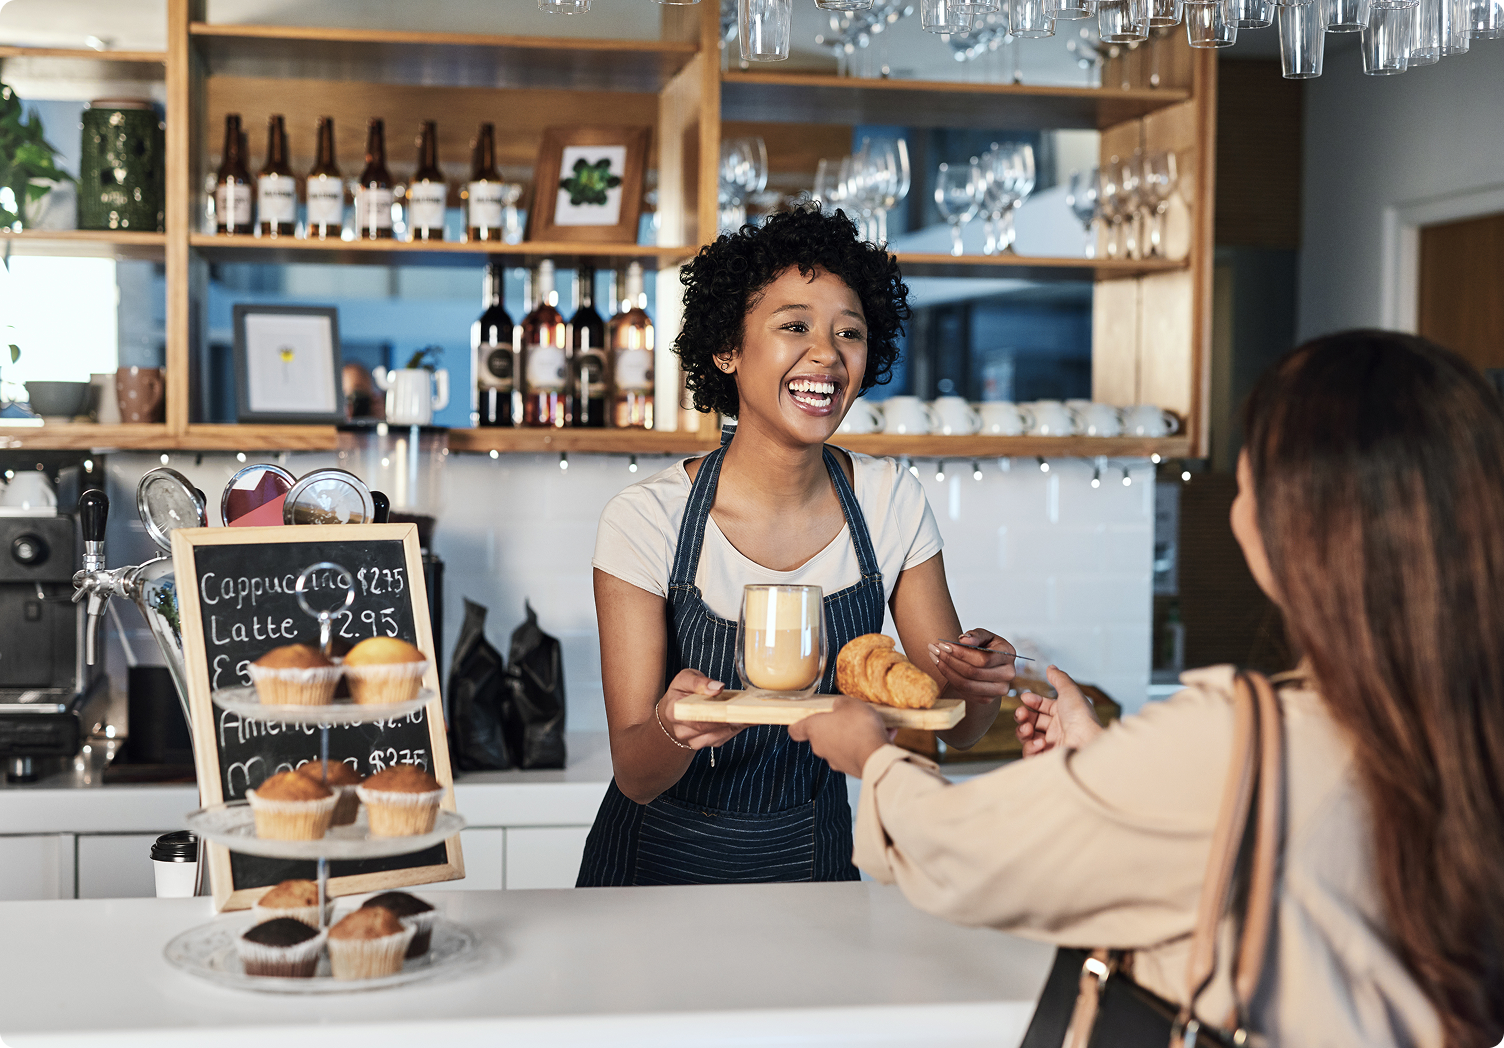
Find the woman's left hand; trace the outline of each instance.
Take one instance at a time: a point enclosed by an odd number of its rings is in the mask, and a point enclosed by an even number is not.
[[[961,635],[958,640],[969,648],[941,641],[929,644],[929,653],[939,673],[949,685],[947,693],[970,702],[983,703],[995,701],[1009,691],[1016,672],[1014,659],[1015,649],[1007,640],[984,629],[974,628]]]
[[[878,749],[891,740],[892,736],[875,709],[868,703],[843,695],[837,695],[831,713],[813,714],[788,726],[789,736],[796,741],[808,741],[816,755],[826,760],[834,770],[859,778],[867,759]]]

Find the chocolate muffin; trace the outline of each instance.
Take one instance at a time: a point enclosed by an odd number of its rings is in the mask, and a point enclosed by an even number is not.
[[[325,942],[325,934],[296,919],[283,917],[254,925],[237,939],[237,951],[246,975],[292,978],[309,978],[315,975],[320,952]]]
[[[415,929],[415,935],[404,956],[410,959],[424,955],[430,948],[433,925],[438,915],[433,906],[420,898],[405,892],[393,891],[375,896],[362,904],[362,908],[379,907],[390,911],[405,925],[411,924]]]

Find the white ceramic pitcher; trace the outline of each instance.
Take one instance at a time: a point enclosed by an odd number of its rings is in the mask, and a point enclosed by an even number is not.
[[[449,403],[449,379],[447,370],[440,368],[431,372],[425,368],[389,369],[379,366],[373,370],[373,378],[377,386],[386,391],[386,421],[390,426],[430,425],[435,411],[441,410]],[[432,388],[437,385],[437,394]]]

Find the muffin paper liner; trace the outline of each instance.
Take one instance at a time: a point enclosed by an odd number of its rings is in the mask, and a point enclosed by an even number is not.
[[[352,699],[359,704],[389,704],[406,702],[416,697],[429,664],[427,659],[414,662],[366,665],[347,665],[343,668]]]
[[[416,928],[405,925],[400,933],[373,939],[343,939],[331,937],[327,940],[333,978],[343,980],[369,979],[390,976],[402,970],[405,953],[416,932]]]
[[[426,954],[430,947],[433,927],[438,917],[437,909],[398,918],[405,926],[410,925],[415,929],[415,934],[405,953],[406,958],[415,958]]]
[[[412,836],[431,832],[434,826],[439,805],[445,793],[444,789],[415,793],[375,790],[359,785],[357,792],[360,799],[366,806],[371,836],[378,837]]]
[[[339,798],[333,794],[327,798],[296,801],[271,800],[259,797],[255,790],[249,790],[246,795],[252,807],[257,838],[278,840],[311,840],[323,838],[328,829]]]
[[[341,666],[302,668],[275,668],[261,667],[252,663],[247,666],[247,671],[256,687],[259,700],[267,705],[326,705],[330,703],[343,670]]]
[[[299,907],[272,907],[264,906],[258,901],[252,905],[251,910],[254,923],[258,924],[278,918],[285,917],[299,920],[313,928],[323,930],[320,922],[317,904]],[[328,898],[325,905],[325,915],[324,926],[331,922],[334,905],[333,900]]]
[[[331,820],[330,826],[339,826],[352,824],[356,821],[360,803],[357,793],[358,785],[340,785],[326,784],[336,794],[336,803]]]
[[[304,942],[288,946],[274,946],[252,942],[243,938],[237,939],[237,951],[246,975],[309,978],[315,975],[320,953],[326,941],[326,934],[321,931],[317,935]]]

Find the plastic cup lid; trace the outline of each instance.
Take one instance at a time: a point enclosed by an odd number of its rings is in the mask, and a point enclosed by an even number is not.
[[[150,858],[155,861],[176,862],[197,862],[199,844],[197,836],[186,830],[179,830],[162,835],[155,840],[150,850]]]

